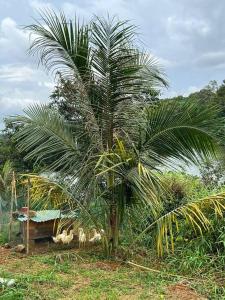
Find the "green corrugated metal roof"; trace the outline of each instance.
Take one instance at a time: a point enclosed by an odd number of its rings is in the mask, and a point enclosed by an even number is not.
[[[61,218],[62,219],[69,218],[73,218],[77,217],[78,213],[77,211],[74,211],[67,213],[60,212],[60,210],[43,210],[39,211],[36,211],[36,215],[32,217],[29,219],[35,222],[44,222],[52,220]],[[27,215],[25,214],[18,216],[18,220],[22,222],[27,221]]]

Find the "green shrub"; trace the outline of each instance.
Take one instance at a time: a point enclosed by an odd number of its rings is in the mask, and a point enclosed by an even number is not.
[[[3,245],[4,244],[8,241],[8,237],[6,232],[2,232],[1,234],[0,232],[0,245]]]

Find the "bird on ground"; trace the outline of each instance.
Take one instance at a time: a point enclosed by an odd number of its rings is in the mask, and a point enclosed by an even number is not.
[[[64,231],[60,234],[56,235],[56,237],[52,237],[52,238],[54,242],[54,243],[58,243],[61,242],[64,237],[68,235],[67,234],[66,230],[62,230]]]
[[[63,236],[62,239],[62,243],[65,244],[70,244],[73,239],[74,235],[73,234],[73,230],[70,230],[70,231],[69,235]]]
[[[88,241],[94,243],[100,241],[101,239],[101,234],[96,231],[98,230],[94,229],[93,228],[94,236]]]
[[[24,246],[26,245],[20,244],[16,246],[13,248],[14,251],[20,253],[25,252],[26,247]]]
[[[11,287],[15,285],[16,281],[14,279],[10,279],[0,278],[0,286],[5,287],[3,286]]]
[[[79,249],[82,244],[84,247],[86,240],[86,234],[84,232],[83,228],[79,228],[78,230],[79,234],[78,236],[79,240]]]
[[[59,243],[61,240],[62,239],[58,239],[57,235],[56,237],[52,236],[52,238],[54,243]]]

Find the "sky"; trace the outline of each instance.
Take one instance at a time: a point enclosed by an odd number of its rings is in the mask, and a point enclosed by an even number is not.
[[[68,1],[58,0],[49,1],[33,0],[0,0],[0,128],[4,128],[3,121],[5,117],[23,113],[24,108],[33,103],[45,103],[49,101],[49,96],[54,86],[54,79],[44,69],[37,65],[37,59],[28,55],[27,50],[29,46],[29,34],[24,30],[24,26],[34,23],[34,18],[38,19],[38,10],[45,9],[63,10],[67,16],[73,18],[74,14],[86,22],[91,19],[93,15],[104,16],[117,16],[122,20],[128,20],[137,26],[142,47],[157,58],[167,74],[170,86],[168,90],[163,91],[163,96],[187,95],[202,88],[211,80],[216,80],[220,83],[225,77],[225,20],[224,16],[225,6],[225,0],[112,0],[72,0]]]

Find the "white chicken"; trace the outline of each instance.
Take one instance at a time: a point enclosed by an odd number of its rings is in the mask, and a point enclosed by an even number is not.
[[[5,287],[3,286],[11,287],[15,285],[16,281],[14,279],[10,279],[0,278],[0,287]]]
[[[96,231],[98,230],[94,229],[93,228],[94,236],[88,241],[92,243],[99,242],[101,239],[101,234]]]
[[[79,237],[79,249],[82,244],[84,246],[86,242],[86,234],[84,232],[83,228],[79,228],[78,230],[79,234],[78,239]]]
[[[63,236],[62,239],[62,243],[64,244],[68,244],[66,245],[70,244],[73,239],[74,235],[73,234],[73,230],[70,230],[70,231],[69,235]]]
[[[52,238],[54,242],[54,243],[58,243],[61,242],[64,237],[68,235],[67,234],[66,230],[62,230],[64,231],[60,234],[56,235],[56,237],[52,237]]]
[[[13,248],[14,251],[20,253],[24,252],[26,248],[25,245],[21,244],[18,245]]]

